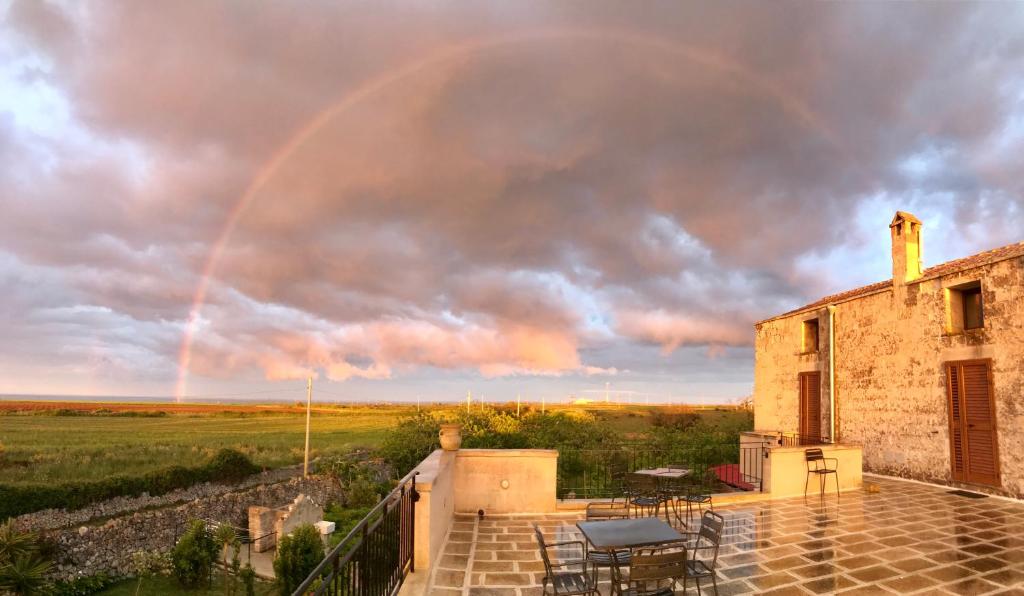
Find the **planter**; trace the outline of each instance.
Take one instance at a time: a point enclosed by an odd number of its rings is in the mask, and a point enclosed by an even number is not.
[[[457,424],[442,424],[440,428],[439,437],[442,449],[449,451],[453,451],[458,450],[461,444],[461,425]]]

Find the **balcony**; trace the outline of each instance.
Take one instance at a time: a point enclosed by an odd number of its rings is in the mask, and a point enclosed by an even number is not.
[[[895,593],[984,594],[1024,587],[1024,504],[997,498],[973,498],[952,494],[947,488],[876,476],[862,477],[858,447],[826,444],[826,454],[839,460],[841,493],[838,498],[831,485],[823,496],[814,485],[805,499],[803,448],[775,444],[759,446],[761,490],[735,490],[714,495],[714,509],[726,519],[716,573],[719,594]],[[544,570],[532,531],[537,523],[549,541],[581,540],[577,526],[590,499],[570,499],[558,463],[563,454],[545,450],[462,450],[433,452],[353,535],[322,566],[317,576],[327,575],[327,581],[311,580],[317,594],[391,594],[398,590],[409,596],[540,596]],[[601,570],[598,587],[604,596],[612,592],[608,570]],[[751,461],[737,464],[748,471],[756,469]]]

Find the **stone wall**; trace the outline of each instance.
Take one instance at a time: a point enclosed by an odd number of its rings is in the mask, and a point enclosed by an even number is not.
[[[31,513],[14,518],[14,524],[23,531],[39,531],[78,526],[94,520],[107,518],[140,510],[164,507],[237,491],[243,488],[271,484],[284,481],[301,475],[301,465],[267,471],[254,475],[237,484],[203,483],[161,495],[151,496],[146,492],[136,497],[128,496],[115,498],[90,505],[84,508],[71,511],[51,509]]]
[[[111,519],[100,525],[50,531],[46,534],[55,541],[57,548],[56,564],[53,576],[58,579],[69,579],[103,572],[117,576],[129,575],[131,571],[131,554],[140,550],[170,550],[191,519],[199,518],[227,523],[242,527],[246,527],[248,508],[253,505],[275,507],[291,502],[300,494],[305,494],[315,503],[321,506],[340,497],[336,484],[325,478],[312,477],[308,479],[296,478],[275,484],[256,486],[200,498],[186,504],[158,509],[141,511]]]
[[[991,359],[1003,493],[1024,498],[1024,432],[1024,308],[1024,258],[1017,257],[939,277],[927,278],[836,304],[835,321],[836,365],[836,428],[838,441],[862,445],[865,470],[950,484],[951,480],[949,429],[944,362],[983,358]],[[806,370],[821,370],[823,434],[828,434],[828,342],[827,311],[821,309],[763,322],[757,326],[755,344],[755,427],[760,430],[798,431],[799,405],[797,373]],[[945,288],[981,279],[985,327],[955,334],[947,333]],[[801,354],[802,321],[818,316],[821,350],[815,354]]]

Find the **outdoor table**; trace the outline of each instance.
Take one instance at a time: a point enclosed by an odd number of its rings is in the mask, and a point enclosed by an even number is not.
[[[634,473],[652,476],[658,479],[659,490],[667,494],[666,485],[667,481],[680,479],[690,474],[690,470],[685,468],[661,467],[657,468],[638,470]],[[673,494],[671,501],[672,512],[678,517],[678,511],[676,511],[676,500],[680,495]],[[669,521],[669,503],[665,504],[665,513],[666,521]]]
[[[594,549],[605,551],[610,551],[643,547],[655,546],[682,541],[684,537],[667,523],[656,517],[598,521],[581,521],[576,524],[584,536]]]
[[[634,473],[653,476],[660,478],[678,479],[690,474],[690,470],[685,468],[673,468],[664,467],[660,468],[657,468],[638,470]]]

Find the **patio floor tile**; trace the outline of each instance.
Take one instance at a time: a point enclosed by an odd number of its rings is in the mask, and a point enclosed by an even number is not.
[[[946,488],[872,477],[881,490],[877,493],[845,492],[838,503],[834,496],[756,501],[714,507],[727,520],[718,565],[718,593],[724,596],[755,594],[797,595],[818,594],[1024,594],[1024,504],[991,499],[975,500],[949,495]],[[436,566],[431,570],[429,596],[540,596],[544,570],[533,534],[533,524],[538,523],[546,540],[553,542],[583,539],[577,527],[578,513],[490,517],[456,516]],[[579,557],[578,547],[552,550],[558,560]],[[604,596],[610,592],[609,570],[600,571],[599,589]],[[702,581],[702,591],[712,593],[709,580]],[[691,580],[686,593],[697,593]]]

